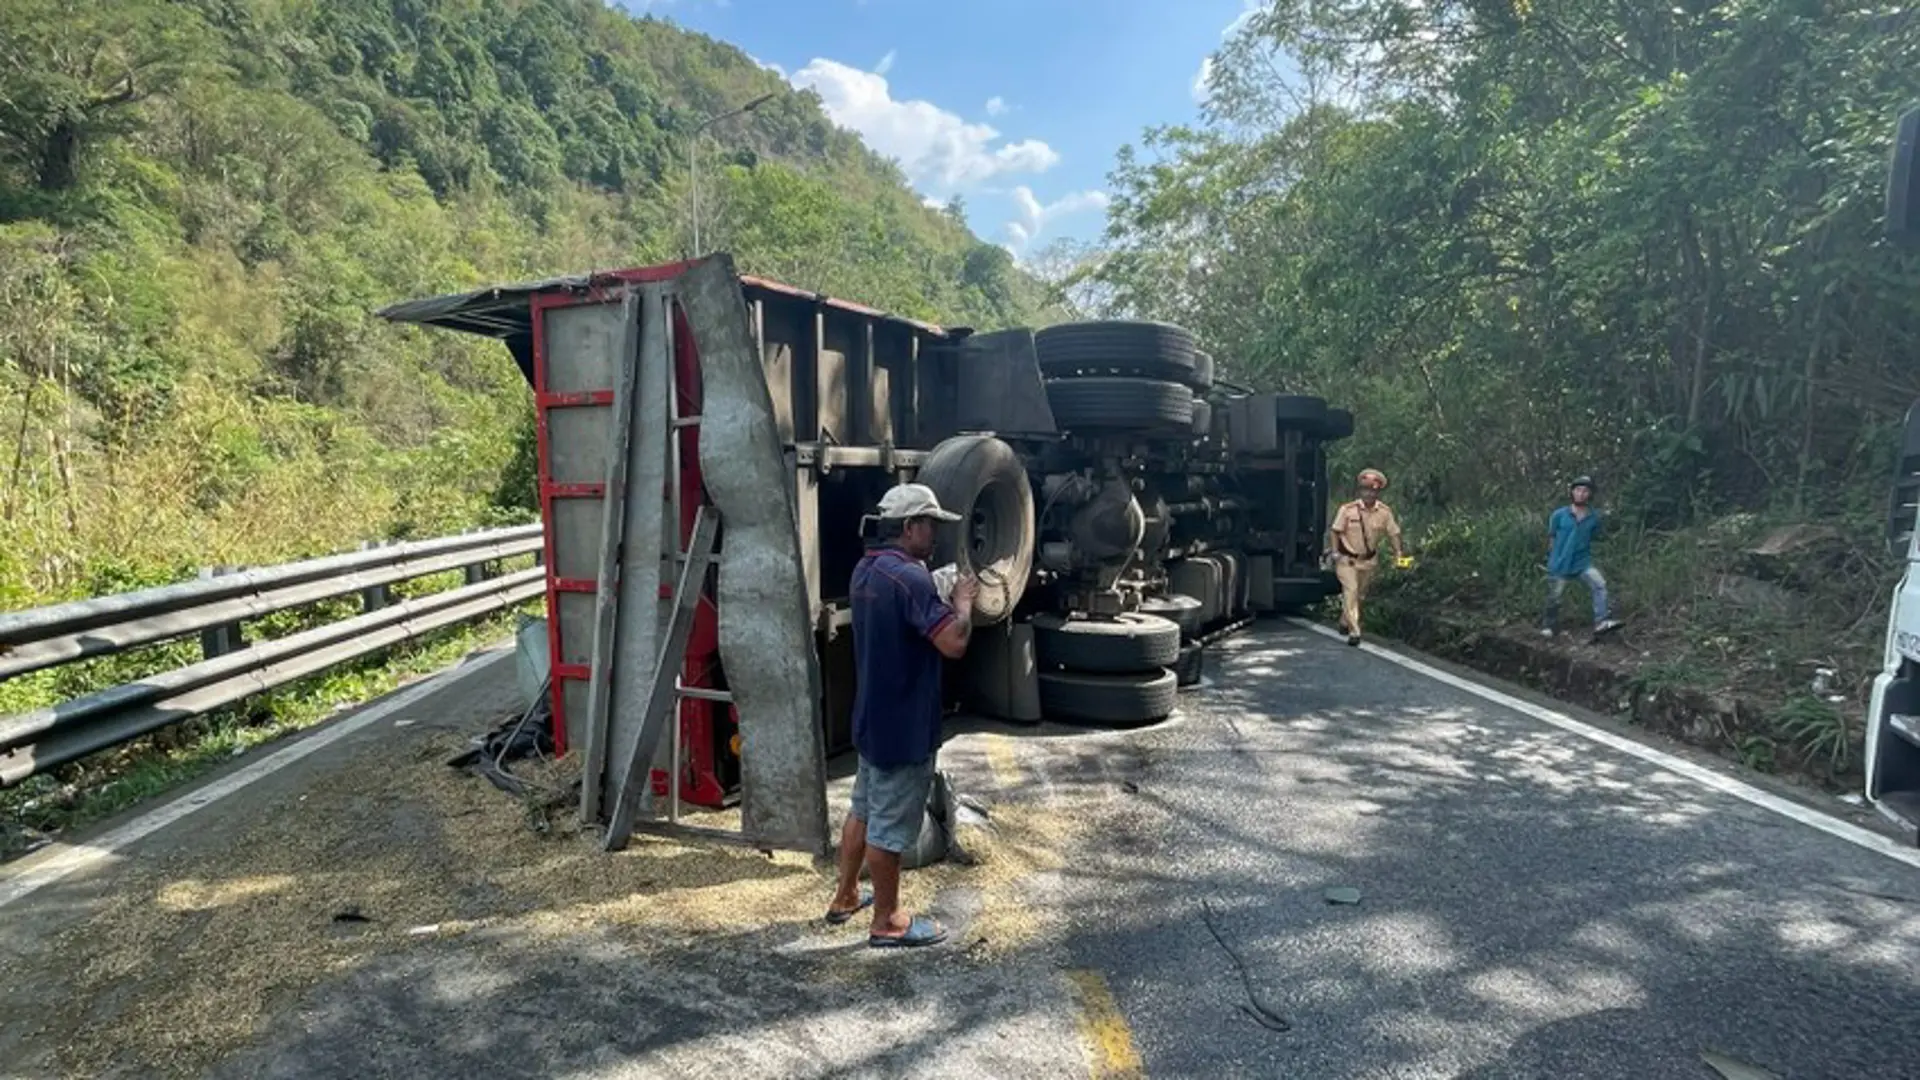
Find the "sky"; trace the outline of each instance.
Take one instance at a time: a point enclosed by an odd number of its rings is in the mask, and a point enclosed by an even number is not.
[[[975,233],[1024,257],[1058,237],[1095,238],[1104,229],[1108,177],[1116,151],[1153,125],[1195,121],[1199,112],[1199,79],[1210,55],[1254,0],[666,0],[616,0],[629,11],[661,17],[736,45],[795,84],[819,92],[832,119],[899,163],[917,191],[932,204],[960,195]]]

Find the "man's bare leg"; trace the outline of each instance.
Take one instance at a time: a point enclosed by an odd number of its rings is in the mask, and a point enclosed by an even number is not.
[[[843,827],[838,858],[838,881],[836,891],[829,911],[853,913],[860,908],[859,873],[869,850],[866,843],[867,825],[864,820],[849,814]]]
[[[873,884],[874,900],[870,935],[880,937],[898,937],[905,933],[911,925],[911,917],[906,913],[898,910],[901,867],[901,857],[899,853],[885,851],[869,846],[866,853],[866,860]]]

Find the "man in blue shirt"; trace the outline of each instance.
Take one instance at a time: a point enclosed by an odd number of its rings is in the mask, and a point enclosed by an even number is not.
[[[977,587],[971,576],[958,579],[952,589],[952,606],[942,600],[925,560],[934,550],[935,529],[960,517],[940,507],[934,492],[922,484],[901,484],[889,490],[878,505],[877,540],[854,570],[850,587],[856,673],[853,731],[859,758],[849,814],[842,831],[837,891],[826,915],[831,924],[845,923],[870,902],[873,909],[868,942],[873,947],[931,946],[944,940],[947,932],[930,917],[910,915],[897,909],[902,853],[917,841],[931,786],[942,718],[941,660],[963,657],[970,637],[972,607]],[[864,862],[873,882],[872,897],[862,897],[857,882]]]
[[[1606,580],[1592,561],[1592,543],[1603,527],[1604,515],[1590,505],[1596,486],[1590,476],[1579,476],[1570,485],[1571,504],[1560,508],[1550,516],[1548,561],[1549,593],[1541,630],[1542,636],[1550,638],[1556,633],[1559,602],[1569,581],[1579,579],[1589,588],[1593,608],[1593,634],[1597,637],[1618,628],[1620,623],[1610,618]]]

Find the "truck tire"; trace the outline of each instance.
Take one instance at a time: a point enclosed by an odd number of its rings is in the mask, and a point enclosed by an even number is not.
[[[1157,616],[1137,613],[1122,614],[1110,620],[1070,619],[1055,613],[1042,613],[1032,619],[1037,663],[1042,671],[1059,669],[1096,674],[1127,674],[1151,671],[1166,667],[1177,659],[1180,642],[1180,628],[1171,621]]]
[[[1351,411],[1338,408],[1330,408],[1326,410],[1324,420],[1315,431],[1316,436],[1324,442],[1335,442],[1351,437],[1355,429],[1354,417]]]
[[[1068,723],[1120,727],[1136,726],[1163,720],[1174,711],[1177,693],[1177,679],[1172,671],[1162,670],[1131,674],[1092,674],[1073,672],[1041,672],[1038,677],[1042,710],[1048,719]]]
[[[933,490],[942,507],[961,516],[961,521],[938,528],[931,566],[955,563],[962,573],[974,573],[979,583],[972,614],[976,625],[992,625],[1007,619],[1019,603],[1031,574],[1034,550],[1035,512],[1030,482],[1015,450],[992,436],[972,435],[950,438],[937,445],[923,463],[915,479]]]
[[[1042,374],[1049,378],[1118,375],[1185,382],[1193,377],[1196,350],[1191,333],[1180,327],[1160,322],[1111,320],[1060,324],[1035,332],[1035,347]]]
[[[1202,680],[1204,669],[1204,647],[1197,642],[1182,646],[1179,656],[1173,668],[1178,688],[1186,689],[1198,686]]]
[[[1195,351],[1192,374],[1186,383],[1198,393],[1203,393],[1211,389],[1214,384],[1215,367],[1213,359],[1210,354],[1203,351]]]
[[[1285,429],[1317,429],[1325,423],[1327,416],[1327,405],[1323,398],[1301,395],[1276,395],[1272,400],[1273,413],[1278,427]]]
[[[1169,620],[1179,627],[1183,638],[1190,639],[1198,634],[1201,628],[1202,603],[1192,596],[1176,593],[1164,596],[1144,598],[1141,603],[1140,612]]]
[[[1116,431],[1190,431],[1193,412],[1193,392],[1181,383],[1154,379],[1102,376],[1053,379],[1046,383],[1047,394],[1056,422],[1069,432],[1109,430]]]

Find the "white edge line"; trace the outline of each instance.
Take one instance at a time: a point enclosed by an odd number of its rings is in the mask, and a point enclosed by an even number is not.
[[[118,851],[246,787],[361,730],[411,706],[430,695],[514,655],[514,649],[507,648],[446,670],[371,706],[295,740],[260,759],[85,843],[63,848],[37,864],[0,883],[0,909],[77,872],[107,860]]]
[[[1888,838],[1669,753],[1585,723],[1563,713],[1552,710],[1375,645],[1363,643],[1361,651],[1454,688],[1525,715],[1546,724],[1642,760],[1711,789],[1772,812],[1908,866],[1920,869],[1920,849],[1907,848]],[[1344,642],[1344,637],[1331,628],[1300,619],[1288,620],[1319,635]]]

